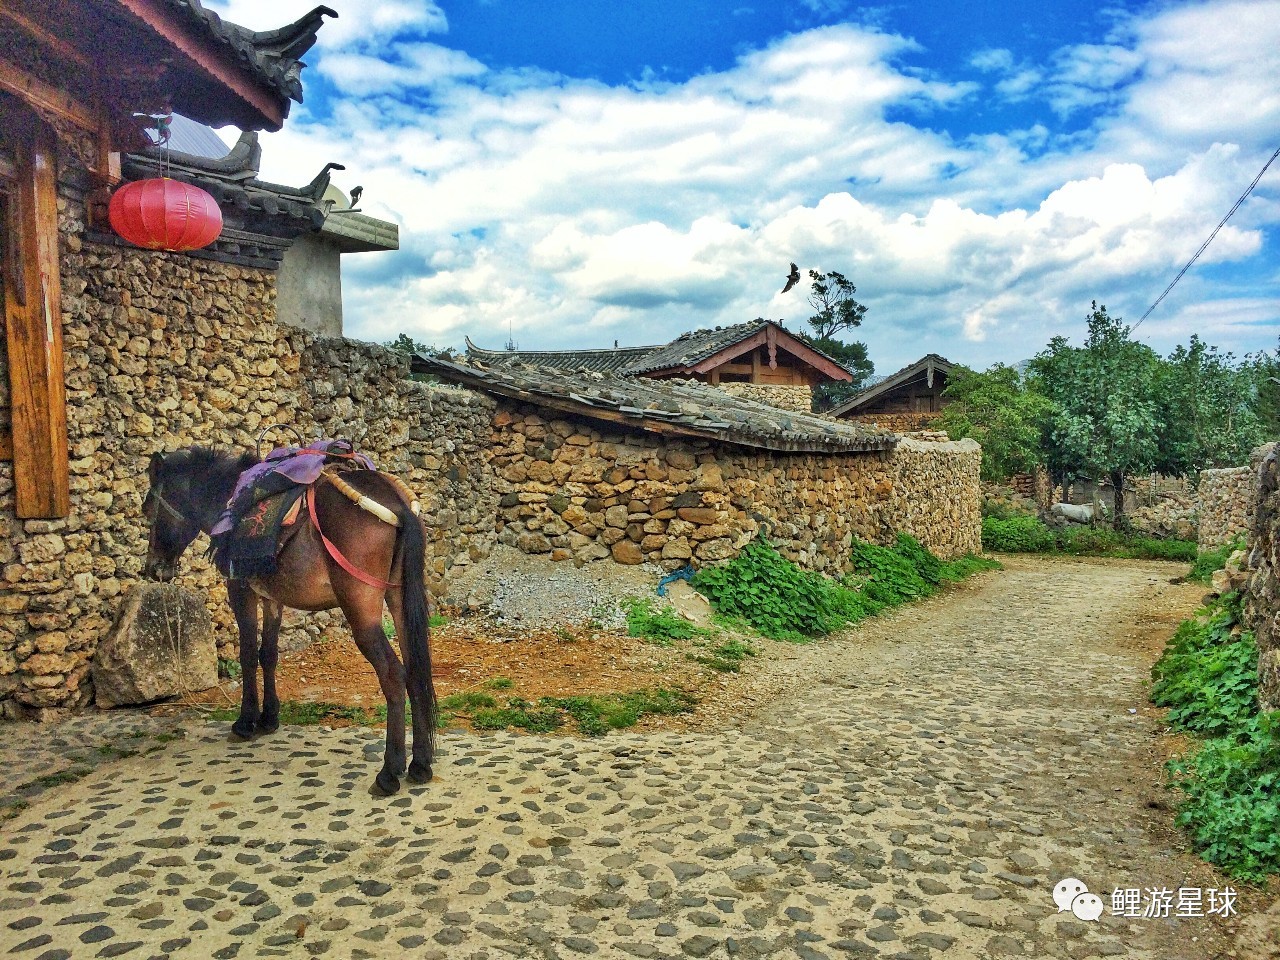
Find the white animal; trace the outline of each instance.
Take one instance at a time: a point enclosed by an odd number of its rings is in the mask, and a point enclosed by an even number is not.
[[[1064,503],[1058,503],[1051,506],[1051,512],[1054,516],[1062,518],[1075,523],[1088,524],[1095,521],[1095,509],[1093,505],[1076,505]],[[1104,505],[1100,509],[1100,515],[1104,517],[1108,514]]]

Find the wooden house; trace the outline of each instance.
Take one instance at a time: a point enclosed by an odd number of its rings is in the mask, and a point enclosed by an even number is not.
[[[255,131],[280,129],[293,101],[302,101],[300,58],[310,49],[325,18],[337,14],[323,5],[282,28],[256,32],[225,21],[193,0],[0,0],[0,284],[3,288],[4,354],[0,358],[0,460],[12,460],[14,507],[17,518],[61,518],[70,511],[66,378],[63,350],[63,263],[85,244],[126,246],[106,222],[106,203],[121,181],[158,176],[161,160],[143,128],[147,118],[177,112],[200,123],[250,131],[220,160],[175,152],[163,169],[166,176],[197,184],[212,194],[222,210],[224,228],[215,245],[189,255],[266,271],[277,271],[293,240],[324,228],[329,165],[305,187],[290,188],[257,180]],[[340,249],[363,249],[368,240],[340,228],[334,242]],[[121,292],[126,311],[130,293]]]
[[[955,365],[940,355],[929,354],[919,360],[884,378],[828,412],[829,416],[877,424],[883,428],[903,432],[926,430],[937,418],[947,401],[943,394]]]

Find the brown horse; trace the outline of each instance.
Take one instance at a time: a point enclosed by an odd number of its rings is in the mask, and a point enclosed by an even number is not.
[[[422,524],[388,479],[373,470],[348,470],[341,477],[351,487],[390,510],[400,521],[396,528],[356,505],[323,476],[315,485],[313,523],[307,511],[282,532],[276,573],[259,577],[226,579],[228,597],[238,626],[242,689],[241,713],[231,729],[241,739],[278,729],[279,703],[275,681],[282,607],[311,611],[341,608],[352,630],[356,644],[374,668],[387,702],[387,729],[384,762],[375,787],[388,795],[397,791],[406,768],[405,717],[406,692],[412,709],[413,739],[408,779],[419,784],[431,780],[434,749],[435,697],[431,672],[428,607],[424,581],[425,536]],[[254,455],[192,447],[171,453],[152,455],[143,512],[151,527],[145,574],[154,580],[172,580],[179,557],[201,532],[210,533],[230,498],[241,473],[258,462]],[[321,532],[354,567],[393,586],[372,586],[353,575],[332,558],[321,537]],[[403,666],[383,630],[384,602],[394,620]],[[262,665],[263,697],[259,707],[257,666]]]

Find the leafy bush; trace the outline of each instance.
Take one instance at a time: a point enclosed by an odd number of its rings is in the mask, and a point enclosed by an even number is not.
[[[882,547],[856,540],[852,548],[853,573],[844,583],[800,568],[782,556],[762,537],[747,545],[734,560],[725,565],[700,571],[693,582],[722,616],[741,618],[767,638],[799,641],[825,635],[891,606],[930,595],[941,583],[954,582],[978,570],[998,568],[997,562],[971,556],[944,564],[911,536],[901,533],[892,547]]]
[[[1212,574],[1218,570],[1223,568],[1232,553],[1243,548],[1244,542],[1242,538],[1238,538],[1216,549],[1203,551],[1193,555],[1191,559],[1192,568],[1186,579],[1207,585],[1211,583]]]
[[[1183,622],[1152,670],[1154,682],[1149,695],[1153,703],[1171,708],[1168,719],[1172,726],[1204,735],[1215,736],[1225,734],[1242,725],[1257,710],[1257,649],[1252,632],[1238,630],[1238,603],[1220,598],[1194,618]]]
[[[1280,873],[1280,712],[1251,715],[1232,735],[1208,740],[1193,754],[1170,762],[1169,769],[1177,785],[1186,795],[1176,822],[1191,833],[1194,844],[1203,857],[1237,878],[1261,883],[1268,874]]]
[[[771,638],[798,641],[828,634],[867,614],[856,591],[817,573],[805,571],[781,556],[765,538],[761,537],[746,545],[732,561],[719,567],[705,568],[695,575],[694,586],[705,595],[719,613],[732,617],[741,617],[763,635]]]
[[[1252,634],[1239,628],[1239,597],[1231,595],[1218,598],[1179,628],[1153,670],[1152,702],[1169,707],[1170,726],[1209,737],[1196,750],[1167,764],[1172,783],[1184,792],[1176,823],[1190,831],[1196,850],[1232,876],[1256,882],[1280,870],[1280,735],[1280,713],[1260,714],[1257,703],[1257,649]]]
[[[982,519],[982,541],[984,550],[1015,553],[1024,552],[1046,552],[1053,549],[1056,543],[1053,533],[1045,524],[1036,518],[1024,516],[1016,516],[1002,520],[994,517]]]

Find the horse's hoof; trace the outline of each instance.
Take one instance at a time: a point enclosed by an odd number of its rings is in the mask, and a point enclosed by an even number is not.
[[[373,791],[376,795],[387,796],[393,795],[399,791],[401,785],[399,779],[385,770],[383,770],[376,776]]]
[[[280,723],[278,718],[268,719],[264,718],[258,722],[256,729],[259,734],[271,734],[278,731]]]
[[[410,766],[407,772],[407,778],[410,782],[418,784],[424,784],[430,782],[433,778],[433,772],[430,765],[420,764],[415,761]]]
[[[243,740],[250,740],[253,736],[255,727],[253,723],[242,720],[237,720],[232,727],[232,733],[237,737]]]

